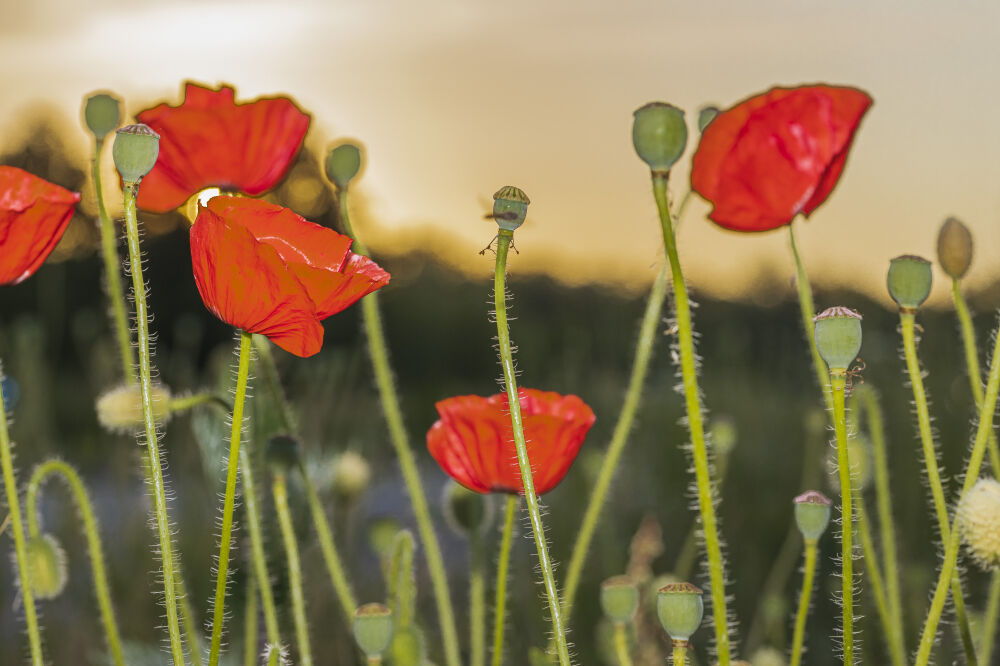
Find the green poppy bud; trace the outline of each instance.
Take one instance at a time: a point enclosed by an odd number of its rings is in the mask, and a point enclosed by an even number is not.
[[[265,459],[273,474],[285,474],[300,463],[300,448],[298,439],[288,435],[277,435],[269,438],[265,448]]]
[[[937,253],[940,266],[953,279],[961,279],[966,273],[970,267],[973,255],[973,239],[969,228],[955,217],[948,217],[939,231],[937,242]]]
[[[140,182],[143,177],[150,172],[157,160],[159,149],[159,135],[148,126],[144,124],[133,124],[121,128],[117,130],[112,152],[116,168],[126,184],[134,184]]]
[[[108,133],[117,128],[120,121],[120,112],[118,99],[106,94],[95,94],[86,99],[84,107],[84,117],[86,125],[98,141],[102,141]]]
[[[973,557],[983,569],[994,569],[1000,566],[1000,483],[993,479],[983,477],[962,498],[958,507],[959,528],[962,538]]]
[[[352,143],[344,143],[330,150],[326,159],[325,168],[327,178],[336,185],[338,189],[342,191],[347,189],[350,183],[357,175],[361,166],[361,152],[358,146]]]
[[[794,498],[794,509],[795,521],[805,540],[818,540],[824,533],[828,525],[830,517],[830,507],[831,501],[819,491],[808,491]]]
[[[450,482],[445,486],[443,494],[444,514],[447,522],[457,533],[468,537],[485,530],[491,521],[492,515],[492,505],[490,496],[472,491],[454,482]]]
[[[738,435],[735,423],[732,418],[725,416],[719,416],[712,419],[710,426],[711,440],[712,446],[716,455],[724,457],[729,454],[736,444]]]
[[[922,257],[911,255],[902,255],[891,260],[887,278],[887,284],[890,295],[899,306],[901,310],[915,310],[924,302],[930,293],[932,282],[932,271],[930,262]]]
[[[397,628],[394,632],[388,652],[391,663],[397,666],[426,666],[424,640],[419,628],[411,624],[410,626]]]
[[[829,308],[814,317],[815,333],[815,340],[820,355],[828,365],[831,373],[844,373],[857,356],[862,343],[861,314],[844,307],[837,306]]]
[[[97,399],[96,406],[97,417],[100,424],[110,432],[121,433],[130,433],[144,426],[145,420],[143,409],[141,387],[137,384],[126,384],[108,390]],[[150,391],[151,403],[155,422],[162,425],[168,421],[172,414],[170,404],[172,395],[169,387],[159,384],[153,384]]]
[[[368,527],[368,537],[369,543],[372,548],[380,557],[387,558],[391,556],[396,536],[402,528],[399,522],[395,519],[391,517],[382,517],[373,520]]]
[[[652,102],[637,109],[634,113],[632,136],[634,147],[639,157],[654,171],[668,171],[684,152],[687,139],[687,129],[683,111],[669,104],[662,102]]]
[[[659,589],[657,599],[657,613],[662,626],[674,641],[687,641],[700,625],[703,617],[703,607],[702,590],[690,583],[672,583]]]
[[[358,608],[355,612],[353,627],[354,636],[358,645],[368,658],[381,657],[389,646],[392,638],[393,630],[392,614],[389,608],[380,603],[369,603]]]
[[[635,614],[639,601],[639,593],[637,587],[629,576],[616,576],[606,580],[602,583],[600,601],[602,609],[607,617],[615,624],[624,624],[630,622]]]
[[[57,597],[63,590],[68,580],[65,551],[54,537],[49,534],[42,534],[28,538],[26,544],[26,556],[30,573],[31,587],[37,598],[44,599],[51,599]]]
[[[699,132],[704,132],[705,128],[717,117],[721,110],[714,106],[705,106],[699,110],[698,121]]]
[[[528,205],[530,201],[524,191],[516,187],[508,185],[503,187],[493,195],[494,203],[492,217],[502,230],[514,231],[524,222]]]

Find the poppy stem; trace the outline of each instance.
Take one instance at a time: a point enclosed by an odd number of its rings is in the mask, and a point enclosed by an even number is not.
[[[806,337],[809,344],[815,372],[821,389],[828,413],[833,413],[832,397],[830,391],[830,378],[827,366],[820,355],[815,340],[815,325],[813,319],[816,313],[810,281],[797,248],[793,223],[788,223],[790,246],[796,268],[796,285],[802,319]]]
[[[494,298],[499,350],[510,411],[514,437],[524,494],[543,578],[560,666],[569,666],[570,658],[563,623],[562,614],[545,536],[538,500],[535,492],[531,465],[528,456],[523,429],[506,309],[506,260],[513,237],[513,231],[501,228],[498,232],[494,284]]]
[[[424,551],[438,610],[438,617],[447,666],[461,666],[460,653],[454,612],[440,546],[431,518],[423,486],[408,439],[398,398],[393,380],[386,341],[379,310],[379,292],[373,292],[361,299],[363,322],[369,344],[369,352],[383,410],[390,436],[410,499]],[[346,233],[354,239],[354,252],[368,256],[368,250],[355,234],[350,222],[347,189],[340,189],[338,193],[340,219]]]
[[[507,497],[505,509],[496,579],[492,660],[491,661],[492,666],[501,666],[503,658],[503,652],[507,582],[515,518],[518,505],[518,497],[511,495]]]
[[[672,662],[673,666],[685,666],[687,654],[687,652],[689,645],[688,641],[680,641],[677,640],[673,641],[672,654]]]
[[[246,580],[244,616],[244,651],[243,662],[244,666],[256,666],[258,656],[257,652],[259,619],[258,614],[258,603],[256,578],[250,575]]]
[[[668,172],[654,171],[652,175],[654,197],[658,208],[664,244],[671,271],[677,329],[677,345],[686,405],[686,411],[692,446],[691,452],[694,464],[699,506],[710,578],[710,587],[717,656],[720,666],[729,666],[731,658],[723,556],[715,509],[716,498],[709,469],[708,453],[705,438],[701,398],[698,383],[690,302],[679,260],[667,196]]]
[[[795,621],[789,666],[799,666],[802,658],[806,622],[808,615],[813,591],[818,547],[816,539],[806,539],[804,553],[804,573],[799,603]]]
[[[170,399],[167,406],[167,412],[172,414],[184,411],[206,404],[213,404],[227,412],[232,411],[232,405],[222,398],[212,393],[207,392],[183,396]]]
[[[69,487],[80,515],[90,557],[94,588],[100,613],[113,663],[117,666],[124,666],[120,635],[112,604],[108,585],[103,552],[98,526],[86,488],[76,471],[68,464],[60,460],[48,460],[36,467],[29,480],[26,495],[26,516],[29,534],[34,537],[40,534],[38,511],[38,494],[43,483],[49,476],[61,476]]]
[[[104,200],[101,173],[101,154],[104,143],[103,139],[96,139],[92,173],[98,207],[102,257],[105,271],[105,285],[111,309],[113,323],[119,348],[122,370],[126,384],[133,385],[137,383],[134,351],[132,343],[121,280],[121,263],[118,252],[118,240],[113,221],[107,211]]]
[[[292,604],[293,620],[299,651],[299,662],[304,666],[312,666],[313,662],[308,632],[308,626],[302,584],[302,576],[298,549],[288,502],[286,475],[282,472],[272,472],[272,492],[288,566],[289,586]]]
[[[7,416],[3,398],[2,383],[3,373],[0,365],[0,461],[14,542],[21,597],[24,607],[32,662],[32,666],[43,666],[44,661],[34,595],[30,579],[29,562],[27,558],[26,543],[13,463],[12,446],[9,437]]]
[[[628,648],[627,628],[625,623],[617,622],[614,626],[614,643],[619,666],[634,666]]]
[[[470,611],[469,615],[470,637],[470,666],[484,666],[486,653],[485,624],[485,550],[482,536],[477,530],[470,535],[469,548],[470,562],[469,585],[469,595]]]
[[[992,575],[987,604],[982,626],[981,647],[981,656],[983,664],[990,664],[993,652],[998,619],[1000,615],[1000,573],[995,571]]]
[[[854,622],[853,594],[854,590],[853,565],[854,558],[853,537],[854,526],[853,519],[853,496],[847,440],[845,394],[846,376],[844,372],[831,374],[831,382],[833,405],[833,417],[838,459],[838,469],[841,493],[841,556],[843,661],[846,666],[851,666],[855,663],[854,658],[853,626]]]
[[[904,666],[905,655],[900,641],[896,641],[894,625],[884,579],[875,548],[862,491],[856,487],[856,505],[857,525],[865,571],[869,578],[878,616],[881,623],[893,666]]]
[[[236,485],[238,476],[241,437],[243,428],[243,415],[248,381],[252,339],[251,334],[241,330],[240,337],[236,391],[232,415],[232,425],[227,470],[227,477],[222,519],[215,594],[213,605],[212,633],[209,651],[209,666],[217,666],[221,652],[222,631],[225,619],[225,600],[228,581],[230,547],[231,547]]]
[[[947,504],[937,463],[937,453],[931,427],[927,398],[923,382],[923,375],[916,352],[915,325],[915,316],[912,311],[900,309],[900,316],[904,353],[908,375],[911,383],[926,471],[943,546],[949,542],[950,530]],[[961,582],[958,572],[954,571],[951,578],[951,589],[957,624],[968,664],[973,665],[977,663],[974,645],[965,606]]]
[[[174,565],[174,551],[171,528],[166,503],[166,494],[158,443],[158,437],[151,395],[152,383],[150,340],[148,328],[149,316],[146,300],[146,287],[143,276],[136,207],[136,196],[139,185],[137,181],[124,183],[124,207],[130,269],[135,310],[139,366],[139,374],[144,422],[144,432],[147,449],[160,552],[168,630],[174,664],[179,666],[185,663],[178,618]]]

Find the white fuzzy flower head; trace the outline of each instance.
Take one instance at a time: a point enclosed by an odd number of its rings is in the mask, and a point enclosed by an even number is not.
[[[958,507],[959,525],[963,539],[971,555],[984,569],[995,568],[1000,564],[1000,482],[985,478],[979,480],[962,499]]]

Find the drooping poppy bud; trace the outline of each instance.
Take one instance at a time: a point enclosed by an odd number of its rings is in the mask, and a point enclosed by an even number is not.
[[[924,302],[929,295],[931,290],[933,275],[930,262],[922,257],[911,255],[901,255],[891,260],[887,278],[887,287],[892,298],[899,306],[901,310],[915,310]]]
[[[361,150],[353,143],[344,143],[329,151],[325,164],[325,171],[328,179],[336,185],[339,190],[346,190],[361,168]]]
[[[627,576],[614,576],[604,581],[601,585],[601,593],[600,600],[602,609],[608,619],[617,624],[625,624],[631,621],[637,609],[639,601],[639,592],[633,580]]]
[[[634,111],[632,133],[633,145],[640,159],[646,163],[652,171],[668,171],[684,152],[687,140],[687,129],[683,110],[664,102],[651,102]]]
[[[837,306],[829,308],[814,317],[816,345],[821,356],[828,365],[831,373],[844,373],[857,356],[862,343],[861,314],[844,307]]]
[[[971,233],[967,226],[955,217],[948,217],[939,231],[937,242],[937,253],[940,266],[950,277],[957,280],[962,278],[969,269],[973,256],[974,243]]]
[[[119,433],[129,433],[145,426],[141,388],[138,384],[126,384],[108,390],[97,399],[96,406],[98,422],[109,431]],[[153,384],[150,389],[151,403],[155,422],[161,425],[169,421],[172,414],[170,404],[172,395],[169,387],[161,384]]]
[[[494,204],[492,217],[502,230],[513,231],[523,224],[526,216],[527,207],[530,203],[530,200],[524,191],[514,186],[507,185],[499,189],[493,196]]]
[[[702,621],[704,609],[703,604],[703,591],[689,582],[669,584],[659,589],[657,599],[657,613],[662,626],[674,641],[687,641],[699,627]]]
[[[468,489],[456,482],[450,482],[445,486],[443,494],[444,515],[449,525],[458,533],[467,537],[480,533],[488,527],[492,517],[492,502],[489,496]]]
[[[118,100],[109,95],[101,93],[90,96],[86,99],[84,107],[84,119],[88,128],[98,141],[102,141],[106,135],[118,127],[120,120],[120,110]]]
[[[973,557],[984,569],[1000,567],[1000,482],[994,479],[981,478],[961,500],[958,508],[959,528],[966,546]]]
[[[346,451],[338,457],[334,466],[332,484],[334,492],[342,498],[349,501],[361,494],[368,486],[371,476],[371,468],[367,461],[360,455],[353,451]]]
[[[26,554],[30,575],[31,586],[36,597],[42,599],[52,599],[60,595],[68,580],[65,551],[53,535],[47,534],[40,534],[28,538],[26,545]]]
[[[143,124],[133,124],[121,128],[117,130],[112,152],[115,165],[123,180],[127,184],[136,184],[151,171],[157,160],[159,149],[160,136],[148,126]]]
[[[265,457],[268,465],[274,474],[281,474],[286,473],[298,465],[300,461],[300,446],[297,438],[287,435],[275,435],[268,439],[265,451]]]
[[[798,528],[806,540],[818,540],[824,533],[828,525],[830,517],[830,507],[831,501],[819,491],[808,491],[794,498],[795,510],[794,508],[795,520]]]
[[[362,651],[368,658],[380,658],[389,646],[393,632],[393,625],[392,614],[389,608],[380,603],[370,603],[362,606],[356,610],[353,626],[355,640]]]

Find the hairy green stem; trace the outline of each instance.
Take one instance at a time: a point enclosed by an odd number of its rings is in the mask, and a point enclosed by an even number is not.
[[[222,398],[209,392],[200,393],[171,398],[167,404],[168,413],[174,413],[188,410],[201,405],[208,404],[213,404],[222,409],[230,411],[233,406]]]
[[[460,666],[460,656],[455,617],[439,542],[432,521],[421,479],[417,470],[415,458],[408,440],[389,362],[389,356],[378,305],[378,292],[372,292],[361,300],[363,322],[369,344],[369,350],[381,403],[392,443],[411,502],[433,587],[447,666]],[[370,253],[354,232],[350,222],[347,190],[339,191],[339,214],[346,233],[354,239],[353,251],[366,255]]]
[[[800,666],[803,650],[806,622],[809,611],[813,589],[813,582],[815,573],[818,545],[815,539],[805,539],[803,579],[801,592],[795,621],[789,666]]]
[[[802,320],[806,337],[809,345],[815,371],[824,399],[827,410],[832,413],[833,409],[832,396],[829,388],[830,380],[828,369],[819,352],[815,342],[815,325],[813,319],[816,313],[810,281],[797,248],[794,229],[794,224],[788,224],[790,245],[796,267],[796,284]]]
[[[272,479],[272,490],[275,507],[287,560],[289,585],[292,604],[293,623],[299,648],[299,659],[302,666],[312,666],[313,662],[308,632],[308,625],[302,586],[302,577],[299,553],[288,501],[286,477],[284,473],[274,473]]]
[[[842,575],[842,599],[843,663],[847,666],[853,666],[854,660],[853,623],[854,619],[853,596],[854,579],[853,574],[853,531],[854,527],[853,514],[852,484],[848,457],[845,400],[845,373],[831,374],[834,422],[838,456],[838,468],[841,492],[841,505],[842,515],[841,534],[842,550],[841,557]]]
[[[518,506],[518,498],[512,495],[507,498],[506,503],[495,585],[494,624],[492,657],[491,666],[498,666],[502,665],[504,636],[507,582],[516,511]]]
[[[673,570],[674,576],[679,580],[689,580],[697,559],[698,543],[698,523],[696,519],[690,527],[683,543]],[[728,455],[721,455],[717,454],[715,465],[715,484],[720,487],[726,476],[728,465]]]
[[[679,260],[667,197],[668,173],[654,171],[652,175],[654,196],[660,217],[663,240],[671,271],[677,330],[677,345],[686,405],[687,420],[690,433],[700,515],[708,563],[717,656],[720,666],[729,666],[731,657],[722,545],[718,530],[714,496],[705,439],[701,397],[699,391],[690,302]]]
[[[470,629],[470,666],[484,666],[486,658],[485,617],[485,552],[482,536],[477,532],[470,536],[469,551],[470,556],[469,595],[470,613],[469,617]]]
[[[256,577],[252,576],[247,577],[245,606],[244,611],[244,655],[243,662],[244,666],[255,666],[257,662],[258,629],[259,623]]]
[[[867,514],[862,493],[858,489],[856,504],[858,534],[861,545],[863,558],[875,601],[876,609],[883,631],[893,666],[904,666],[906,657],[902,641],[898,640],[885,584],[871,532]]]
[[[626,623],[615,623],[614,628],[614,644],[619,666],[632,666],[633,663],[629,652]]]
[[[151,487],[155,512],[161,560],[165,605],[172,656],[175,666],[182,666],[185,662],[178,618],[174,565],[174,548],[166,501],[166,495],[158,443],[158,438],[151,395],[152,381],[150,338],[148,329],[149,315],[146,302],[146,287],[143,274],[136,207],[138,182],[125,182],[124,187],[124,205],[130,269],[135,310],[139,364],[139,374],[144,422],[144,429],[152,482]]]
[[[673,666],[684,666],[686,662],[687,651],[690,645],[688,641],[674,640],[672,644],[672,662]]]
[[[299,471],[305,487],[312,520],[318,536],[323,557],[332,583],[348,624],[353,622],[354,614],[357,604],[349,582],[345,573],[340,556],[336,548],[332,532],[330,528],[318,494],[313,483],[304,467],[300,463]]]
[[[981,659],[984,664],[990,664],[994,647],[997,624],[1000,617],[1000,573],[993,572],[991,579],[987,605],[984,616],[980,647]]]

